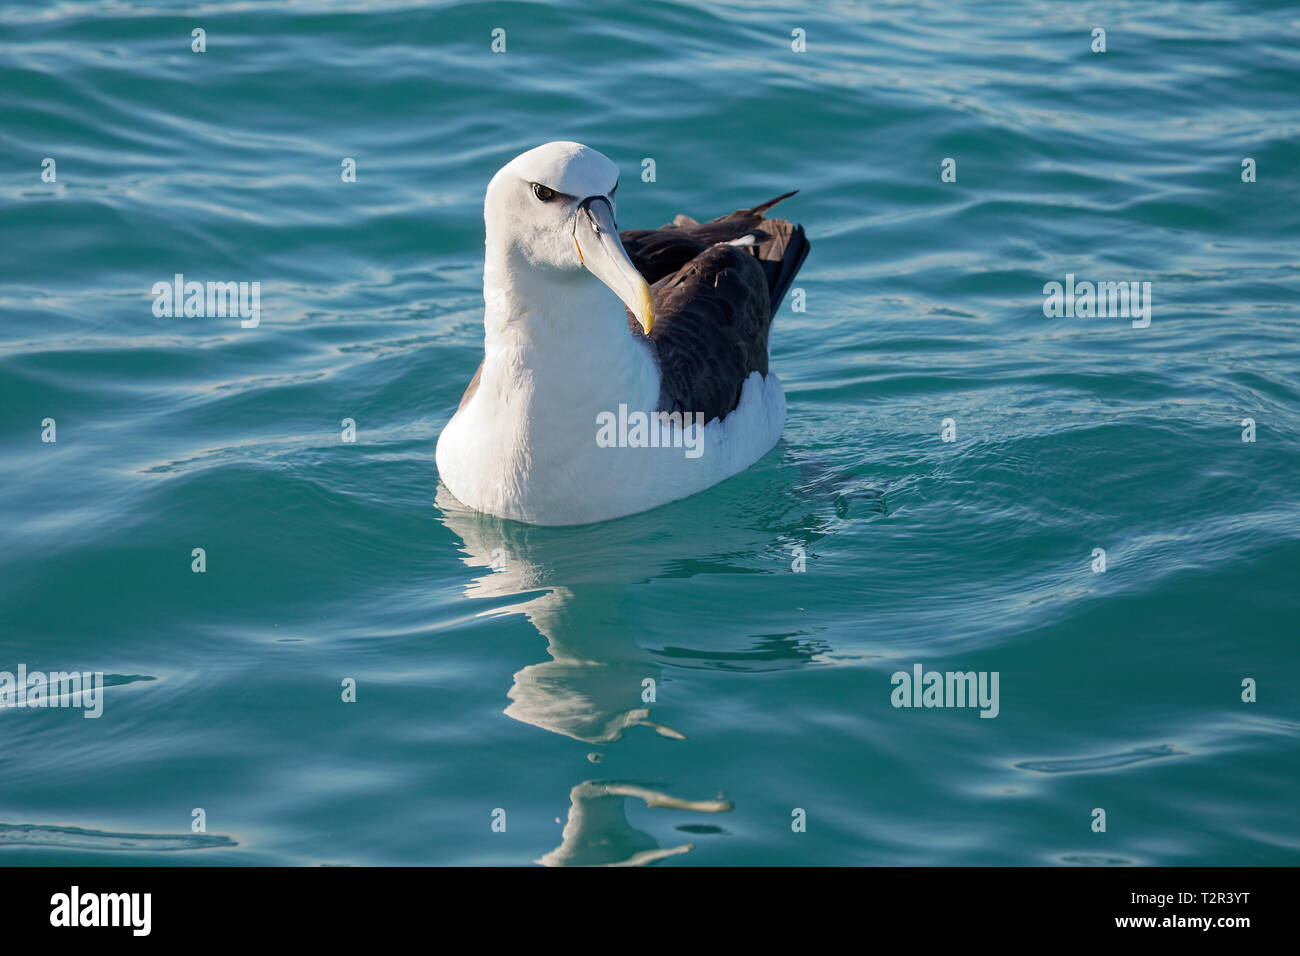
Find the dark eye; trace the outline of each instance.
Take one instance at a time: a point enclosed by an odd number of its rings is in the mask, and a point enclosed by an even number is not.
[[[548,202],[556,195],[555,191],[545,186],[538,183],[532,183],[532,189],[537,199],[543,202]]]

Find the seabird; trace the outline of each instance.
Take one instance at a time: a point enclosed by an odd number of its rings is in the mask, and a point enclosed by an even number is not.
[[[615,220],[618,167],[602,153],[574,142],[552,142],[525,152],[498,171],[488,185],[485,202],[484,358],[437,443],[436,462],[442,482],[457,499],[476,511],[537,525],[585,524],[637,513],[701,491],[749,467],[776,444],[785,420],[785,399],[779,380],[767,368],[770,321],[810,249],[802,227],[763,215],[786,196],[703,223],[681,214],[661,229],[618,231]]]

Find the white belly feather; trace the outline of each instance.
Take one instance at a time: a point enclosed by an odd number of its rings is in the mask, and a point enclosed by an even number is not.
[[[481,387],[448,424],[438,440],[436,459],[440,477],[454,496],[468,507],[501,517],[542,525],[586,524],[636,513],[697,493],[749,467],[774,446],[780,436],[786,412],[784,392],[776,375],[753,372],[744,384],[738,406],[723,419],[704,424],[701,437],[674,447],[602,447],[598,442],[598,412],[617,413],[617,402],[604,409],[587,402],[582,409],[549,408],[516,386],[505,398],[501,389]],[[629,395],[628,409],[651,412],[649,382],[629,390],[641,392],[641,401]]]

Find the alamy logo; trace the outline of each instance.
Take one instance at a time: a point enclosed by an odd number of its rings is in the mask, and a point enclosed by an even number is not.
[[[240,316],[242,328],[256,328],[260,323],[260,281],[212,282],[186,281],[182,273],[176,273],[171,282],[161,281],[154,283],[151,291],[154,297],[153,314],[157,317],[207,317],[216,318]]]
[[[896,708],[980,707],[980,718],[995,718],[1000,711],[999,696],[999,672],[923,672],[923,666],[917,662],[910,674],[905,671],[894,672],[890,682],[896,686],[891,694],[891,705]]]
[[[1151,321],[1151,281],[1090,282],[1085,280],[1076,283],[1074,274],[1067,274],[1065,283],[1050,281],[1043,286],[1043,294],[1047,297],[1043,304],[1044,316],[1050,318],[1068,317],[1131,318],[1132,328],[1147,328]]]
[[[56,927],[131,927],[135,937],[148,936],[151,931],[151,893],[81,893],[78,886],[73,885],[68,893],[56,893],[51,898],[50,925]]]
[[[684,448],[686,458],[698,458],[704,453],[704,414],[696,411],[692,424],[692,413],[656,411],[648,414],[640,410],[629,412],[626,404],[619,404],[617,415],[610,411],[601,411],[596,416],[597,431],[596,442],[598,447],[641,448]]]
[[[18,664],[17,675],[8,671],[0,671],[0,708],[45,708],[80,707],[85,709],[84,718],[99,718],[103,713],[103,672],[28,672],[26,664]]]

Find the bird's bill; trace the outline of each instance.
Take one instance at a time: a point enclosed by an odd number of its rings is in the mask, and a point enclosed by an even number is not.
[[[581,261],[588,270],[615,293],[636,318],[646,333],[650,334],[655,318],[654,300],[648,284],[634,266],[622,244],[609,203],[602,196],[582,202],[577,214],[574,235]]]

